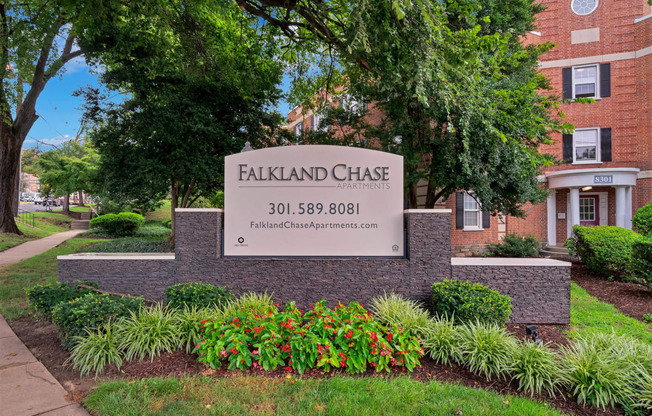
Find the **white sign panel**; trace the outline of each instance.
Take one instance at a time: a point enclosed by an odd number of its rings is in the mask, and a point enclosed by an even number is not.
[[[337,146],[301,145],[262,149],[228,156],[225,161],[225,206],[224,255],[229,256],[379,256],[402,257],[404,252],[403,221],[403,157],[379,151]]]

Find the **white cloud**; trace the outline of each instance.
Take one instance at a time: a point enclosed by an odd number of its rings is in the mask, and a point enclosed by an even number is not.
[[[65,135],[60,135],[50,138],[37,139],[31,137],[26,139],[23,145],[24,148],[39,146],[45,150],[49,150],[61,146],[65,142],[70,140],[74,137],[69,134],[63,134]]]

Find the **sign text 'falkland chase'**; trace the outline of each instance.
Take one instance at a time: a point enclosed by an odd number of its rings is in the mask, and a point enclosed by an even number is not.
[[[400,156],[373,150],[335,146],[310,145],[279,147],[246,152],[228,156],[225,162],[225,215],[224,254],[228,256],[383,256],[402,257],[404,252],[403,225],[403,160]]]

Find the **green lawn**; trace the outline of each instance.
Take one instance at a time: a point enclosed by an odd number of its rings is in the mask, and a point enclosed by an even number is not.
[[[626,335],[634,337],[647,342],[652,343],[652,326],[636,319],[627,316],[623,314],[616,308],[610,304],[602,302],[591,296],[584,289],[572,282],[571,289],[571,330],[569,334],[572,337],[579,334],[600,332],[605,333],[614,333],[618,335]]]
[[[146,221],[163,221],[167,219],[171,218],[171,200],[165,200],[159,208],[153,211],[149,212],[145,214]]]
[[[0,233],[0,251],[2,251],[31,240],[45,237],[54,233],[68,230],[73,219],[61,214],[42,212],[36,212],[34,215],[34,227],[31,227],[31,216],[26,214],[21,214],[21,219],[24,223],[18,223],[18,227],[24,235],[18,236],[14,234]]]
[[[100,384],[87,398],[84,403],[87,409],[102,416],[115,415],[125,416],[134,415],[308,415],[456,415],[561,415],[546,404],[518,397],[503,396],[492,392],[433,381],[424,383],[404,377],[391,379],[373,378],[332,377],[328,379],[289,378],[279,379],[245,376],[218,379],[205,377],[189,378],[155,378],[132,381],[111,381]]]
[[[9,322],[30,314],[27,303],[25,290],[37,284],[51,283],[57,281],[57,269],[56,256],[80,252],[86,245],[96,242],[96,240],[73,238],[46,252],[13,265],[0,269],[0,312]]]

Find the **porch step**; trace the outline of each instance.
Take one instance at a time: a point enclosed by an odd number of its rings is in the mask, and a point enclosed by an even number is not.
[[[71,230],[88,230],[89,228],[89,220],[76,220],[71,222]]]
[[[570,255],[568,247],[558,246],[545,246],[540,252],[541,255],[548,257],[561,257],[572,258],[575,256]]]

